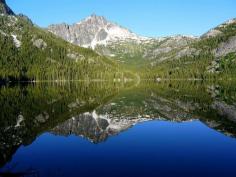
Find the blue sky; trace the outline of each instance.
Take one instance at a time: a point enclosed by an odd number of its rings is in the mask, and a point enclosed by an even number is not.
[[[42,27],[50,25],[48,24],[65,22],[70,24],[76,22],[77,22],[94,13],[98,15],[104,16],[108,19],[130,29],[136,33],[147,36],[164,36],[177,34],[196,35],[200,35],[202,34],[211,28],[229,19],[236,17],[236,0],[7,0],[8,5],[17,13],[23,13],[30,17],[33,21],[33,22]]]

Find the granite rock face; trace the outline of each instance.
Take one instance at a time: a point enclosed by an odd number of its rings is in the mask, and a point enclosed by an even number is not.
[[[215,56],[218,57],[224,56],[230,53],[235,52],[236,52],[236,34],[235,36],[229,39],[228,41],[221,44],[220,45],[216,50],[215,52]]]
[[[144,59],[149,59],[164,58],[163,55],[169,56],[173,51],[182,49],[187,47],[191,43],[197,39],[197,37],[180,35],[164,37],[155,38],[147,37],[140,36],[121,26],[109,21],[105,18],[101,16],[92,15],[78,23],[70,25],[65,23],[52,25],[50,25],[47,30],[67,41],[74,44],[82,47],[91,48],[100,54],[111,57],[115,57],[118,59],[122,60],[122,58],[130,58],[138,56]],[[165,57],[168,59],[169,57]]]
[[[114,23],[107,21],[104,17],[100,16],[92,15],[91,16],[78,23],[72,24],[74,25],[69,25],[64,23],[56,25],[50,25],[48,28],[49,31],[74,44],[85,47],[95,48],[96,46],[97,45],[102,44],[106,45],[109,41],[124,40],[129,38],[130,39],[137,39],[141,38],[127,29],[124,28]]]

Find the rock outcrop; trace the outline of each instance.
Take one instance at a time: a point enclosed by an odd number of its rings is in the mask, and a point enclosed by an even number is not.
[[[110,42],[113,41],[131,39],[139,40],[144,38],[140,37],[128,30],[114,23],[107,21],[104,17],[100,16],[92,15],[91,16],[78,23],[76,23],[72,25],[64,24],[66,23],[55,25],[50,25],[48,28],[49,31],[74,44],[84,47],[92,48],[94,49],[97,45],[101,44],[105,45]]]
[[[218,57],[224,56],[230,53],[235,52],[236,52],[236,33],[235,36],[231,37],[227,42],[221,43],[219,47],[217,48],[215,52],[215,56]]]

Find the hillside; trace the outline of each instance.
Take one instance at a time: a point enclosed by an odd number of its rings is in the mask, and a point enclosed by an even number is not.
[[[183,48],[183,53],[192,53],[189,55],[183,55],[179,58],[177,53],[169,60],[162,62],[157,62],[156,64],[149,67],[147,69],[144,73],[145,77],[152,77],[157,78],[157,77],[166,78],[177,78],[206,79],[234,79],[236,75],[236,19],[232,19],[220,25],[204,34],[196,41],[189,45],[184,49]],[[149,76],[147,74],[148,71]]]
[[[231,79],[235,78],[236,52],[236,20],[233,19],[220,25],[199,37],[179,35],[159,38],[153,38],[140,36],[125,28],[100,16],[93,15],[77,23],[70,25],[65,23],[61,24],[50,25],[47,30],[42,29],[36,26],[25,15],[15,15],[13,11],[8,7],[4,0],[0,0],[0,47],[1,51],[0,56],[0,81],[19,80],[107,80],[125,80],[141,76],[142,79],[220,79],[224,78]]]
[[[89,49],[85,49],[71,44],[40,28],[36,26],[24,15],[15,15],[10,8],[6,5],[5,1],[1,0],[0,5],[1,8],[0,23],[0,81],[27,80],[84,80],[101,79],[105,80],[122,79],[129,76],[129,74],[124,73],[115,62],[100,55]]]
[[[119,62],[122,65],[131,70],[140,74],[142,78],[150,79],[165,78],[178,78],[203,79],[209,78],[213,79],[226,76],[225,75],[235,76],[235,55],[236,49],[235,38],[236,34],[235,23],[235,18],[211,30],[200,37],[186,36],[180,35],[158,38],[149,38],[137,35],[123,27],[107,20],[103,17],[93,15],[73,25],[62,24],[49,26],[48,30],[53,33],[74,44],[86,47],[91,48],[97,52]],[[116,30],[116,33],[111,32]]]
[[[112,58],[128,67],[130,69],[141,67],[144,65],[152,63],[155,59],[160,58],[160,60],[166,60],[172,57],[171,53],[175,52],[181,49],[190,44],[198,38],[195,37],[178,35],[174,36],[158,38],[151,38],[138,35],[123,27],[115,23],[111,22],[102,16],[92,15],[85,19],[80,22],[70,25],[65,23],[61,24],[56,24],[48,26],[48,31],[76,45],[93,49],[94,50],[102,55]]]

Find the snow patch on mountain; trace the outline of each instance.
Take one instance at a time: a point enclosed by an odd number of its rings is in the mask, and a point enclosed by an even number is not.
[[[96,20],[98,19],[103,20],[103,23],[100,23],[99,28],[95,33],[94,36],[93,40],[90,43],[82,45],[84,47],[90,47],[94,50],[97,45],[102,45],[106,46],[109,42],[123,41],[128,40],[134,40],[138,42],[150,39],[148,38],[139,36],[132,32],[127,29],[113,23],[109,22],[103,17],[93,16],[91,16],[79,23],[76,24],[79,25],[79,26],[89,22],[90,20],[94,22],[96,25]]]
[[[112,22],[107,21],[104,17],[100,16],[93,15],[89,17],[88,17],[80,22],[72,25],[63,24],[55,25],[50,25],[48,28],[49,31],[61,37],[66,40],[77,45],[88,48],[96,48],[97,45],[102,45],[106,46],[108,43],[112,42],[121,41],[132,40],[140,43],[141,42],[145,41],[150,39],[150,38],[139,36],[125,28],[118,25]]]
[[[105,46],[110,42],[122,41],[127,40],[133,40],[137,41],[146,40],[146,38],[142,37],[140,37],[126,29],[120,27],[109,23],[105,26],[101,28],[100,29],[95,35],[94,39],[93,39],[91,43],[83,46],[90,47],[94,50],[97,45],[103,45]],[[100,36],[103,32],[106,37],[103,39],[101,39]]]

